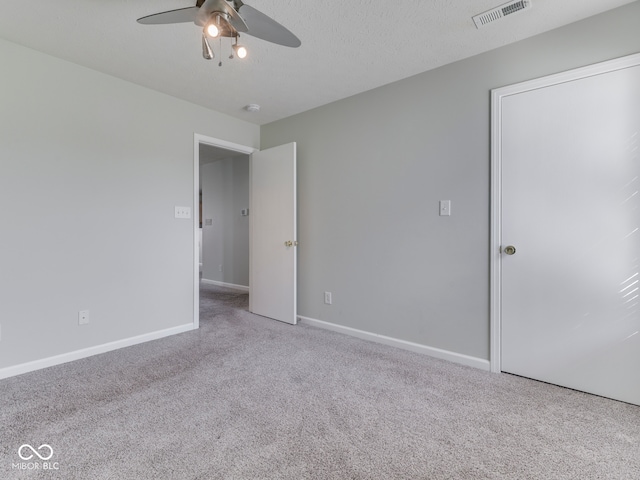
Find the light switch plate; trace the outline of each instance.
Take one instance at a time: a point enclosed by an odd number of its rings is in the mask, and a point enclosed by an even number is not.
[[[187,219],[191,218],[191,208],[189,207],[184,207],[176,206],[175,209],[175,218],[182,218]]]
[[[451,214],[451,201],[449,200],[441,200],[439,206],[440,204],[440,216],[450,216]]]

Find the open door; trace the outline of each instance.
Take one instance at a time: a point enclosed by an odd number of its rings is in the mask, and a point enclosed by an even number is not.
[[[250,217],[251,225],[250,284],[251,288],[249,309],[253,313],[292,324],[297,324],[297,268],[296,195],[296,143],[291,143],[253,153],[250,162]]]

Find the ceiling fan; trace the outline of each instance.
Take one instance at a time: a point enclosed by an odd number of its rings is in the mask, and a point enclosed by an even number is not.
[[[237,43],[241,32],[276,44],[295,48],[301,46],[301,41],[289,30],[268,16],[239,0],[198,0],[195,6],[162,12],[142,17],[137,20],[138,23],[150,25],[192,22],[199,26],[203,27],[202,46],[204,58],[209,60],[216,57],[208,39],[228,37],[234,41],[230,58],[234,58],[234,54],[240,58],[245,58],[247,54],[247,48]]]

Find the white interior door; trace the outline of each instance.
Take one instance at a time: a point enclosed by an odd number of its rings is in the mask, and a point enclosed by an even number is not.
[[[250,170],[251,184],[251,238],[250,273],[250,311],[270,318],[293,324],[297,322],[296,290],[297,280],[296,245],[297,247],[296,222],[296,143],[292,143],[257,152],[252,154]]]
[[[576,74],[577,78],[563,77],[560,83],[541,85],[523,92],[502,97],[500,109],[502,188],[501,217],[501,370],[508,372],[640,405],[640,230],[640,57],[634,55],[636,65],[587,75]],[[505,252],[505,246],[515,246],[515,252]]]

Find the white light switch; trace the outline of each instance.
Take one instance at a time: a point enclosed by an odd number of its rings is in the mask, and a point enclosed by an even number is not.
[[[176,206],[175,209],[175,218],[183,218],[187,219],[191,218],[191,208],[189,207],[182,207]]]
[[[450,216],[451,214],[451,201],[449,200],[441,200],[439,204],[440,206],[440,216]]]

